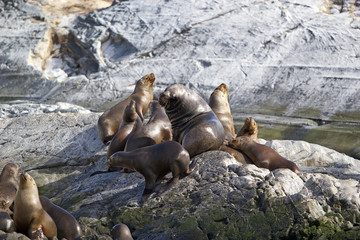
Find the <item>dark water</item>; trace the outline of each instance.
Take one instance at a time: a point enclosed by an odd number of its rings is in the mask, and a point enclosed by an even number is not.
[[[325,124],[308,126],[300,124],[296,125],[286,124],[282,124],[266,121],[257,121],[259,128],[259,137],[268,140],[302,140],[311,143],[318,144],[325,147],[330,148],[360,160],[360,123],[353,123],[333,122]],[[235,122],[237,132],[241,127],[243,123],[242,119]]]

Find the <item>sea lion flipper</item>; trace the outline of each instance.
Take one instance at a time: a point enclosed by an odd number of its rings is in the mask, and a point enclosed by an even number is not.
[[[45,237],[45,236],[41,227],[36,227],[38,228],[29,228],[28,233],[28,237],[29,235],[30,239],[44,239]]]
[[[38,239],[38,238],[36,237],[42,236],[42,238],[39,238],[40,239],[43,239],[45,235],[48,238],[57,236],[57,228],[55,222],[45,210],[42,210],[42,213],[35,218],[31,223],[28,230],[29,236],[35,236],[30,238],[33,239]]]
[[[142,196],[140,200],[140,204],[141,204],[145,203],[150,196],[153,192],[153,189],[149,189],[145,188],[143,192]]]
[[[189,166],[189,171],[188,169],[187,174],[189,174],[193,171],[196,166],[196,164],[198,160],[198,158],[194,158],[196,159],[193,159]]]

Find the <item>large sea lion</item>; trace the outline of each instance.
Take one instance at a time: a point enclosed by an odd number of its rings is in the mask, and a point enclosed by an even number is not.
[[[12,214],[10,207],[15,199],[19,184],[18,181],[18,172],[19,168],[17,164],[11,163],[7,163],[2,170],[0,177],[0,211],[4,211],[10,214]]]
[[[54,221],[50,216],[43,208],[40,202],[37,185],[32,177],[27,173],[22,173],[20,176],[20,182],[19,186],[14,203],[14,213],[13,217],[15,224],[16,231],[26,234],[32,239],[42,239],[44,235],[48,238],[52,238],[57,236],[57,230],[56,225]]]
[[[111,235],[113,239],[114,240],[133,240],[130,230],[127,225],[123,224],[116,224],[111,230]]]
[[[148,122],[145,126],[139,128],[132,132],[128,138],[127,143],[126,141],[125,151],[131,151],[141,147],[153,145],[159,143],[166,141],[172,140],[172,134],[171,123],[164,109],[157,101],[153,101],[151,105],[151,110],[152,114]]]
[[[235,138],[235,129],[233,119],[230,108],[228,100],[228,88],[226,84],[223,83],[217,87],[212,93],[209,99],[209,105],[220,121],[224,129],[225,137],[225,141],[229,141]]]
[[[44,209],[51,217],[54,221],[56,225],[57,229],[57,238],[60,239],[78,239],[82,236],[82,232],[81,227],[77,220],[68,212],[64,209],[52,203],[51,200],[44,196],[40,196],[40,200],[41,204]]]
[[[122,121],[119,129],[111,141],[107,152],[107,158],[108,158],[114,153],[118,151],[122,151],[125,149],[126,143],[131,132],[134,131],[139,128],[142,127],[143,124],[140,118],[136,112],[136,104],[134,100],[131,100],[129,104],[125,107],[123,114],[123,119]]]
[[[290,161],[279,155],[276,151],[269,147],[265,145],[258,143],[253,139],[247,136],[240,136],[233,140],[228,143],[229,146],[246,154],[254,163],[258,167],[266,168],[272,171],[279,168],[287,168],[291,170],[296,173],[301,173],[301,171],[294,162]]]
[[[166,141],[161,143],[145,147],[140,148],[130,152],[115,152],[108,160],[109,168],[114,167],[123,167],[137,171],[143,175],[145,179],[145,188],[143,192],[142,201],[146,201],[146,200],[154,190],[155,182],[167,174],[167,173],[172,172],[172,178],[168,183],[164,191],[168,189],[172,186],[177,183],[180,177],[188,175],[193,171],[196,162],[193,161],[189,167],[190,159],[188,152],[177,142],[173,141]]]
[[[223,143],[225,137],[224,133],[224,129],[221,123],[209,106],[201,97],[191,90],[184,86],[176,84],[166,88],[164,92],[159,95],[159,103],[164,107],[172,125],[173,139],[181,144],[189,153],[191,157],[209,150],[217,150]]]
[[[132,99],[136,102],[136,111],[142,121],[145,119],[143,117],[148,110],[149,104],[153,99],[153,84],[155,80],[155,75],[152,73],[146,75],[137,81],[135,88],[132,94],[127,98],[123,100],[103,113],[100,117],[98,121],[98,127],[99,133],[101,140],[105,143],[109,142],[117,132],[122,121],[123,111]]]

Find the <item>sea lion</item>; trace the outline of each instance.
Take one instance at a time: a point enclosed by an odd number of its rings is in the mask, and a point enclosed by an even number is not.
[[[44,196],[40,196],[40,201],[43,208],[51,217],[54,221],[56,225],[57,229],[57,238],[60,239],[78,239],[82,236],[82,232],[81,227],[77,220],[67,211],[51,202],[51,200]]]
[[[171,123],[164,109],[157,101],[153,101],[151,105],[151,110],[152,114],[148,122],[145,126],[141,127],[134,131],[130,134],[126,143],[125,151],[130,151],[146,146],[152,145],[166,141],[172,140],[172,134]]]
[[[186,87],[179,84],[176,84],[166,88],[164,92],[159,95],[159,103],[164,107],[172,125],[173,139],[181,144],[189,153],[191,157],[209,150],[217,150],[223,143],[225,136],[223,126],[210,107],[201,97],[191,90]]]
[[[192,162],[190,166],[190,158],[188,152],[178,142],[172,141],[166,141],[161,143],[140,148],[130,152],[115,152],[108,160],[109,168],[114,167],[123,167],[137,171],[143,175],[145,179],[145,188],[142,197],[142,202],[146,201],[154,189],[156,181],[166,175],[167,173],[172,172],[172,179],[167,184],[165,191],[177,183],[180,178],[189,174],[192,172],[195,166],[196,160]]]
[[[291,170],[296,173],[301,173],[301,171],[294,162],[290,161],[279,155],[276,151],[269,147],[265,145],[258,143],[253,139],[247,136],[240,136],[233,140],[228,143],[229,146],[246,154],[254,163],[258,167],[266,168],[272,171],[279,168],[287,168]]]
[[[20,176],[20,182],[19,186],[14,203],[14,213],[13,217],[15,224],[16,231],[26,234],[32,239],[41,239],[44,235],[48,238],[56,237],[57,233],[56,225],[54,221],[50,216],[43,208],[40,202],[37,185],[32,177],[27,173],[22,173]]]
[[[228,100],[228,88],[226,84],[222,83],[213,91],[209,99],[209,105],[220,121],[224,129],[225,136],[225,140],[226,142],[231,140],[235,138],[235,129],[233,119],[230,108]]]
[[[151,73],[144,76],[139,80],[137,82],[134,90],[132,94],[127,98],[123,100],[106,111],[101,115],[98,121],[98,127],[99,135],[101,139],[105,144],[111,140],[118,130],[122,120],[124,107],[125,108],[132,99],[136,102],[136,111],[142,121],[145,119],[143,117],[148,110],[149,104],[153,99],[153,84],[155,80],[155,74]]]
[[[10,216],[8,212],[4,211],[0,211],[0,230],[8,233],[13,232],[15,231],[15,227],[13,219]]]
[[[15,199],[19,184],[18,181],[18,172],[19,168],[17,164],[11,163],[7,163],[2,170],[0,177],[0,211],[6,211],[7,213],[12,214],[10,207]]]
[[[107,152],[107,158],[108,158],[114,153],[118,151],[123,151],[126,145],[126,143],[131,132],[143,126],[142,122],[140,118],[136,112],[136,104],[134,100],[131,100],[127,106],[125,108],[123,114],[123,121],[122,121],[119,129],[111,141]]]
[[[249,118],[246,118],[244,123],[242,127],[237,134],[236,138],[237,137],[241,136],[245,136],[249,137],[258,143],[259,143],[258,138],[258,125],[255,120],[251,117],[247,117]]]
[[[113,239],[114,240],[133,240],[130,230],[127,225],[123,224],[116,224],[111,230],[111,235]]]
[[[241,136],[245,136],[249,137],[255,141],[258,142],[258,126],[256,122],[253,118],[249,117],[247,118],[246,118],[242,127],[239,131],[236,137]],[[228,146],[225,144],[220,147],[220,150],[227,152],[233,156],[237,161],[242,163],[245,164],[254,164],[254,162],[247,156],[241,152]]]

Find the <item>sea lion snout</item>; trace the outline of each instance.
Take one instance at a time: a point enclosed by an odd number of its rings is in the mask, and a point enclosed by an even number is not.
[[[228,93],[228,88],[226,84],[224,83],[220,84],[215,90],[219,90],[220,91],[227,95]]]
[[[24,172],[25,173],[21,173],[20,177],[21,181],[27,181],[29,179],[30,175],[28,173]]]
[[[151,85],[154,83],[156,78],[155,79],[155,74],[154,73],[150,73],[150,74],[145,75],[143,79],[147,82],[151,83]]]

